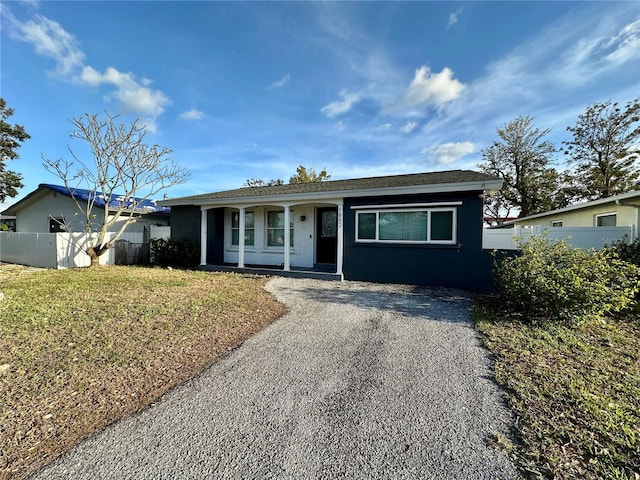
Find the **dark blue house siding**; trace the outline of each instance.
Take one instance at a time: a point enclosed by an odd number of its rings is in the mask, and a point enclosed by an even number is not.
[[[343,271],[345,279],[386,283],[401,283],[426,286],[459,288],[474,291],[485,291],[493,289],[493,285],[491,273],[493,261],[491,252],[482,250],[483,202],[480,191],[445,194],[386,197],[344,198],[344,260]],[[421,245],[384,243],[357,243],[355,237],[355,211],[351,206],[426,203],[434,202],[463,202],[457,209],[457,245]]]
[[[199,207],[193,206],[174,206],[171,210],[171,238],[176,241],[184,240],[185,239],[194,242],[200,249],[201,237],[201,212]],[[221,208],[207,210],[207,232],[208,236],[207,245],[207,263],[214,264],[222,264],[223,260],[224,220],[224,209]]]

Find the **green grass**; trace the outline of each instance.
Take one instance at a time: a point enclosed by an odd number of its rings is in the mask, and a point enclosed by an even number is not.
[[[529,478],[583,479],[640,479],[640,320],[636,312],[604,323],[584,323],[580,325],[568,325],[557,322],[524,323],[502,312],[495,302],[479,299],[475,303],[473,317],[487,347],[493,354],[496,381],[504,388],[517,419],[515,430],[517,439],[511,454]]]
[[[25,274],[14,266],[0,266],[0,289],[6,297],[0,303],[0,479],[22,478],[51,461],[85,437],[123,416],[144,408],[173,386],[192,376],[284,313],[284,308],[263,289],[266,279],[224,274],[127,267],[104,267],[92,269],[52,270]]]

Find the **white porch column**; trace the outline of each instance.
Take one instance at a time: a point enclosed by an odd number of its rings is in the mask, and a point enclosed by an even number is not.
[[[344,252],[343,223],[343,219],[344,213],[343,203],[339,203],[337,206],[337,248],[336,269],[336,273],[342,277],[343,273],[343,256]]]
[[[288,205],[285,205],[284,210],[284,271],[290,271],[290,247],[291,243],[290,234],[290,210]]]
[[[205,207],[201,207],[201,234],[200,257],[200,265],[204,267],[207,263],[207,210]]]
[[[239,207],[239,228],[238,251],[238,268],[244,268],[245,266],[244,262],[245,252],[245,244],[244,240],[245,236],[245,207]]]

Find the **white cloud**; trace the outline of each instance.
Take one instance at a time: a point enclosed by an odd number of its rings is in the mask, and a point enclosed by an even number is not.
[[[290,82],[291,78],[290,74],[287,73],[287,74],[280,79],[280,80],[273,82],[270,86],[270,88],[281,88],[288,84]]]
[[[399,131],[403,133],[411,133],[418,126],[418,122],[412,121],[410,121],[406,123],[406,124],[399,128]]]
[[[8,23],[10,35],[17,39],[31,44],[38,54],[51,58],[56,62],[55,74],[65,75],[70,73],[82,65],[85,56],[79,47],[74,36],[65,31],[60,24],[41,15],[35,15],[33,20],[22,22],[15,17],[7,7],[3,6],[2,15]]]
[[[475,144],[471,142],[459,142],[457,143],[446,143],[430,147],[426,147],[420,152],[432,158],[440,165],[449,165],[470,154],[475,152],[477,148]]]
[[[379,125],[374,129],[377,131],[387,131],[391,129],[392,125],[389,123],[386,123]]]
[[[355,93],[349,93],[344,90],[340,93],[342,100],[337,100],[321,108],[321,112],[325,114],[328,118],[332,118],[336,116],[344,114],[351,110],[351,109],[361,98],[359,94]]]
[[[53,73],[81,85],[96,87],[108,84],[116,89],[106,97],[118,100],[123,111],[141,116],[149,131],[156,131],[155,121],[172,101],[161,91],[150,87],[152,81],[146,78],[137,79],[131,72],[123,73],[112,67],[108,67],[103,74],[85,63],[85,55],[78,45],[75,36],[66,31],[60,24],[38,13],[31,19],[23,22],[17,19],[7,7],[2,5],[2,15],[8,24],[10,33],[14,38],[32,45],[38,54],[53,59],[56,63],[56,68]]]
[[[452,11],[449,15],[448,24],[447,23],[447,28],[449,28],[458,22],[458,18],[461,13],[462,13],[463,9],[461,8],[453,12]]]
[[[204,117],[204,113],[200,111],[195,109],[191,109],[191,110],[184,112],[179,115],[180,120],[198,120],[203,118]]]
[[[427,66],[422,66],[416,70],[414,78],[402,97],[399,103],[402,106],[413,107],[423,105],[431,105],[436,107],[440,107],[448,102],[457,99],[462,93],[465,87],[463,83],[453,78],[453,74],[452,70],[446,67],[439,73],[431,73]]]

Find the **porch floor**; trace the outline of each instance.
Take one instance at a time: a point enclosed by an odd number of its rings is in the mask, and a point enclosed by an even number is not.
[[[291,270],[285,271],[280,267],[274,266],[246,265],[243,269],[233,265],[216,265],[208,264],[206,265],[200,265],[199,269],[204,271],[229,272],[258,275],[277,276],[296,278],[306,278],[322,280],[343,281],[343,275],[335,273],[335,264],[329,270],[327,265],[318,265],[314,268],[298,267],[291,267]]]

